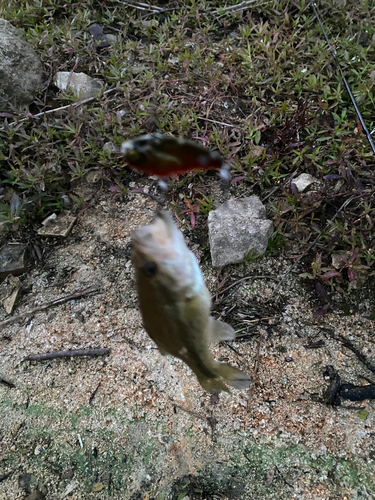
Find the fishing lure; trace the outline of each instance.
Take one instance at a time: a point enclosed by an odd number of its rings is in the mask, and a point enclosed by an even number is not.
[[[163,135],[159,133],[151,135],[144,135],[124,142],[121,147],[121,152],[131,168],[141,171],[149,175],[156,175],[160,177],[165,177],[177,174],[185,173],[197,169],[213,169],[218,170],[221,177],[225,179],[229,178],[229,166],[218,153],[210,151],[199,144],[189,140]]]

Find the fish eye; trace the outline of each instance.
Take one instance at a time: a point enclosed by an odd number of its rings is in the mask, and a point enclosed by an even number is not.
[[[158,267],[156,263],[152,261],[148,262],[142,266],[142,269],[144,273],[147,277],[153,277],[157,274],[158,270]]]

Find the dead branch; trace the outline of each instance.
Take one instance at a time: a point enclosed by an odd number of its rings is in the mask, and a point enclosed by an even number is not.
[[[166,10],[158,6],[150,5],[146,3],[128,0],[129,1],[124,1],[116,0],[117,2],[132,8],[143,11],[149,11],[154,14],[158,14],[162,13]]]
[[[222,125],[222,126],[234,128],[238,130],[243,130],[243,126],[242,128],[232,124],[230,124],[223,122],[199,116],[198,119],[212,123],[218,125]]]
[[[246,0],[238,4],[220,8],[213,12],[216,14],[225,13],[231,11],[238,11],[244,9],[248,7],[252,4],[257,0]]]
[[[71,108],[74,108],[86,104],[90,103],[100,98],[100,96],[95,96],[86,99],[71,103],[67,105],[45,111],[32,115],[26,117],[8,124],[9,127],[16,125],[30,119],[36,118],[47,115],[56,113],[56,112]],[[123,92],[123,89],[117,87],[115,88],[109,89],[103,92],[102,96],[106,96],[114,93]],[[3,125],[0,129],[1,130],[5,129]]]
[[[110,353],[110,348],[101,348],[99,349],[88,349],[78,350],[56,351],[48,353],[36,354],[31,354],[26,357],[23,361],[39,361],[50,360],[59,358],[85,356],[89,356],[91,357],[99,355],[106,355]]]

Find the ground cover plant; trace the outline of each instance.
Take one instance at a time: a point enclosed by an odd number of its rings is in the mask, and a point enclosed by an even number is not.
[[[333,287],[344,294],[347,282],[374,270],[375,252],[374,158],[345,89],[335,69],[333,59],[308,2],[265,2],[242,8],[224,9],[219,2],[182,2],[160,3],[155,9],[141,10],[126,2],[10,2],[0,8],[0,14],[22,30],[45,64],[46,72],[45,86],[26,116],[15,109],[1,114],[4,122],[0,131],[2,199],[0,215],[8,230],[63,208],[70,193],[70,202],[80,206],[83,202],[72,194],[72,188],[92,170],[97,170],[103,181],[103,189],[111,189],[116,196],[126,196],[129,182],[139,175],[129,170],[119,155],[103,147],[110,141],[118,147],[124,139],[155,130],[195,139],[204,145],[218,151],[230,162],[232,169],[230,195],[239,196],[253,193],[267,199],[270,216],[275,220],[275,232],[270,243],[270,251],[278,252],[293,246],[295,256],[306,252],[314,237],[319,236],[316,243],[308,252],[309,264],[302,269],[304,278]],[[346,1],[344,9],[323,1],[320,7],[329,37],[335,45],[344,72],[371,131],[374,123],[374,87],[375,31],[370,19],[373,13],[370,3]],[[188,218],[191,227],[202,227],[207,213],[215,206],[204,175],[195,173],[172,180],[168,198],[177,213]],[[84,72],[101,80],[107,89],[117,89],[79,107],[74,106],[74,96],[57,91],[53,84],[53,75],[60,70]],[[102,24],[105,32],[117,35],[116,44],[102,51],[87,29],[93,22]],[[293,189],[293,178],[302,171],[313,175],[317,181],[306,194]],[[332,254],[342,252],[338,265],[332,265]],[[65,108],[44,116],[44,111],[60,107]]]

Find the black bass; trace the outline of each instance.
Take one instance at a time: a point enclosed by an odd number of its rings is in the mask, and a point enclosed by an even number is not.
[[[210,316],[211,298],[194,254],[189,250],[184,241],[183,236],[174,223],[171,215],[165,211],[160,211],[151,225],[138,228],[132,235],[132,261],[135,268],[140,306],[145,328],[148,334],[157,345],[162,355],[170,354],[183,360],[195,373],[201,386],[208,391],[218,391],[223,390],[229,392],[227,384],[237,389],[247,388],[251,380],[247,374],[229,365],[216,362],[212,357],[208,347],[208,343],[235,339],[235,333],[232,327]]]

